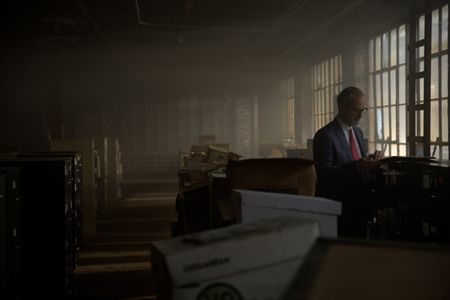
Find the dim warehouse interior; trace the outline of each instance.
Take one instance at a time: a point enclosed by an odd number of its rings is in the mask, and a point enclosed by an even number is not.
[[[0,299],[16,299],[208,299],[450,299],[450,183],[448,73],[448,0],[127,0],[20,0],[2,4],[2,45],[0,49]]]

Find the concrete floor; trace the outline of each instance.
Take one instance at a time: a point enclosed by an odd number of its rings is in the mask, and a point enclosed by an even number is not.
[[[97,218],[97,234],[85,240],[80,255],[78,267],[75,272],[71,299],[155,299],[150,257],[150,242],[162,239],[170,238],[170,222],[176,219],[175,205],[176,193],[176,184],[166,184],[146,182],[127,183],[124,189],[123,206]]]

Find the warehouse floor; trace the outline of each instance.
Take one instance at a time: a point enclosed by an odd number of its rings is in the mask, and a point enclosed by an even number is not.
[[[81,251],[78,267],[75,273],[71,299],[155,299],[150,260],[149,245],[151,241],[170,238],[170,222],[176,219],[175,207],[176,187],[171,184],[160,184],[140,182],[129,184],[124,190],[124,199],[122,207],[104,215],[100,215],[97,220],[97,235],[86,239]]]

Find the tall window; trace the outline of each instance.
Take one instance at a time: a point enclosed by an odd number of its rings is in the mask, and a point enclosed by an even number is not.
[[[281,92],[283,99],[282,106],[282,110],[283,138],[288,141],[294,142],[295,138],[295,78],[296,77],[292,76],[285,79],[281,81]]]
[[[449,136],[448,105],[448,4],[443,7],[432,11],[431,50],[431,71],[430,92],[431,96],[430,103],[430,144],[431,148],[430,151],[431,155],[441,159],[449,159],[449,145],[448,140]]]
[[[374,38],[369,41],[369,60],[368,64],[369,70],[368,94],[369,106],[369,152],[376,150],[385,150],[384,154],[388,156],[405,155],[407,154],[406,97],[406,26],[403,25]]]
[[[368,84],[369,98],[369,151],[385,149],[385,155],[406,155],[408,130],[407,123],[407,106],[406,65],[407,61],[406,56],[407,52],[406,45],[406,25],[401,26],[374,38],[369,41],[369,80]],[[449,159],[448,84],[448,4],[441,8],[433,10],[431,16],[431,37],[430,112],[430,155],[440,159]],[[428,100],[424,98],[425,81],[422,77],[417,79],[415,93],[409,96],[414,98],[416,104],[422,104]],[[419,137],[424,136],[424,124],[425,118],[423,110],[418,110],[415,119],[415,133],[409,133]],[[423,72],[425,63],[425,46],[420,46],[416,52],[416,72]],[[425,16],[419,16],[416,31],[417,41],[425,39]]]
[[[314,131],[316,131],[325,125],[333,119],[335,115],[335,100],[336,96],[342,89],[342,58],[340,54],[333,57],[313,66],[311,72],[311,77],[313,96]]]
[[[414,19],[410,26],[414,31],[411,35],[414,43],[411,44],[414,52],[412,56],[415,61],[410,62],[410,78],[414,78],[409,82],[410,88],[410,107],[412,108],[410,115],[411,130],[410,135],[414,135],[414,140],[410,140],[410,151],[419,155],[429,155],[441,159],[449,159],[448,142],[448,65],[448,4],[427,14]],[[429,145],[429,150],[423,147]],[[430,31],[425,29],[429,25]]]

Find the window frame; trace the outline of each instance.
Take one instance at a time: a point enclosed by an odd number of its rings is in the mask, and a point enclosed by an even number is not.
[[[369,153],[378,150],[382,150],[386,156],[407,155],[408,151],[407,142],[407,89],[406,85],[407,67],[407,34],[408,30],[406,24],[402,24],[384,32],[369,39],[368,46],[368,75],[367,79],[368,83],[368,94],[369,102],[367,115],[369,127]],[[403,73],[404,91],[404,96],[400,98],[401,94],[400,85],[401,73]],[[395,31],[395,54],[393,57],[393,52],[392,35]],[[403,41],[403,50],[401,47],[401,30],[404,34]],[[404,51],[403,59],[401,62],[401,52]],[[393,80],[395,87],[395,94],[393,91]],[[387,62],[385,65],[386,54],[387,56]],[[404,132],[400,131],[403,126]],[[392,60],[395,56],[395,62]]]
[[[342,89],[343,76],[342,59],[342,54],[337,54],[322,61],[316,64],[311,67],[311,86],[313,103],[312,110],[314,129],[315,132],[324,126],[329,122],[332,121],[336,114],[336,105],[335,100],[337,95]]]

